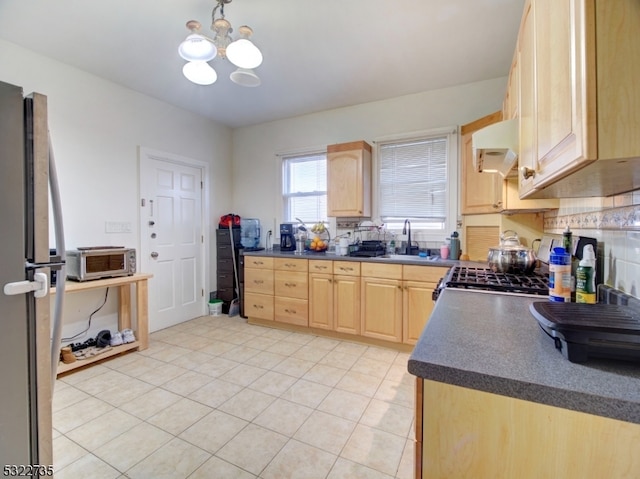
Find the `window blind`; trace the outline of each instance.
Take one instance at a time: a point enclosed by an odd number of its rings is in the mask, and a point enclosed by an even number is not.
[[[296,217],[308,224],[327,219],[327,202],[326,193],[327,175],[326,152],[320,152],[301,155],[283,156],[283,217],[285,221],[295,221]]]
[[[430,223],[441,225],[445,222],[447,214],[447,184],[448,136],[443,136],[392,142],[381,144],[378,151],[379,173],[379,214],[384,223],[396,223],[407,218],[426,225]]]

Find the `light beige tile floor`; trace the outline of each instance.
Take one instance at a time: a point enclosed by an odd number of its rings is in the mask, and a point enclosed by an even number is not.
[[[411,479],[413,470],[414,402],[414,378],[407,373],[408,355],[395,350],[251,325],[240,318],[206,316],[151,334],[149,350],[120,356],[71,373],[56,382],[53,404],[54,461],[57,479],[84,477],[111,479],[120,478],[218,478],[267,479],[303,478],[320,479],[387,478]]]

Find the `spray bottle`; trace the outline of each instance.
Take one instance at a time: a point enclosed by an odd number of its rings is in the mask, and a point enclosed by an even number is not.
[[[584,246],[583,253],[583,257],[576,271],[576,303],[582,303],[595,304],[596,300],[595,277],[595,273],[596,259],[592,244],[588,244]]]

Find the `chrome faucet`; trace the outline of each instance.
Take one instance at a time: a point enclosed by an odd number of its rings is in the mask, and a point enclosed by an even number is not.
[[[407,238],[407,244],[405,254],[407,255],[411,255],[411,247],[412,243],[411,236],[411,224],[410,222],[407,218],[404,222],[404,225],[402,233],[404,235],[408,235]]]

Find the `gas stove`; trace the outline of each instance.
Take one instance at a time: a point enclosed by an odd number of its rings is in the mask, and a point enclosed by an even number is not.
[[[549,289],[548,282],[548,276],[540,273],[524,274],[497,273],[488,268],[479,267],[453,266],[440,282],[433,294],[434,301],[443,288],[455,288],[466,289],[490,293],[509,294],[527,296],[548,296]]]

